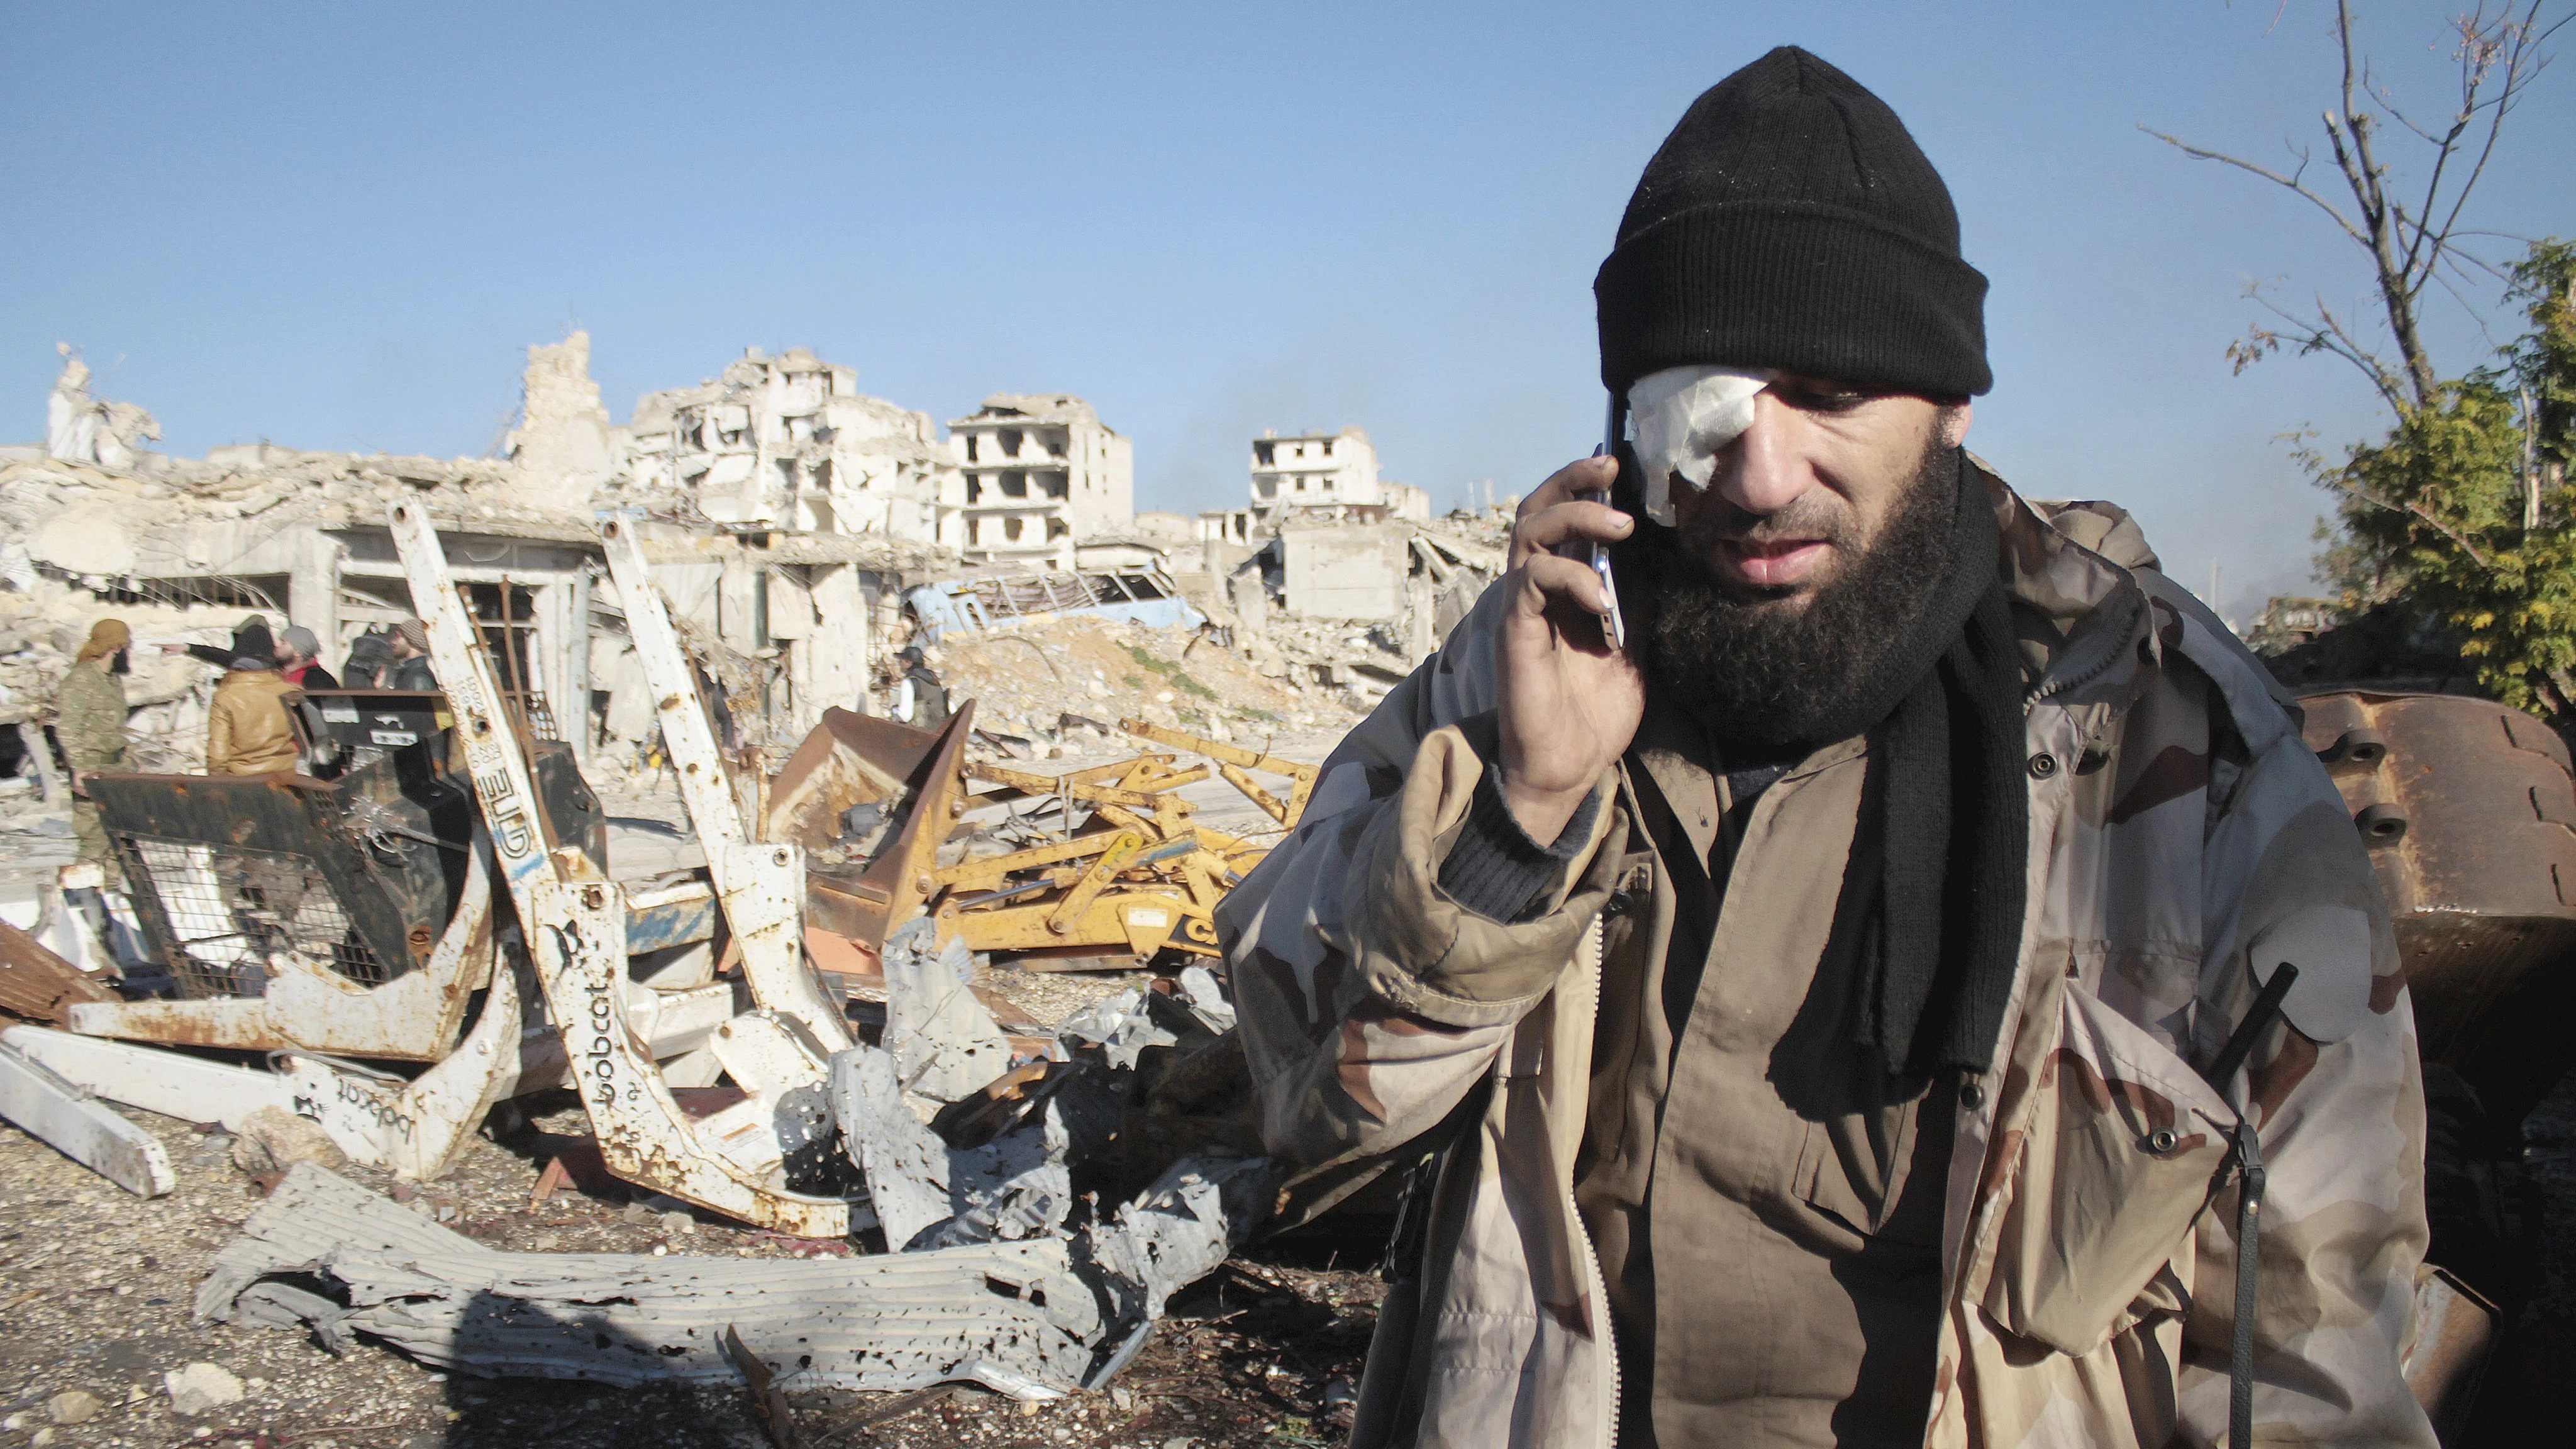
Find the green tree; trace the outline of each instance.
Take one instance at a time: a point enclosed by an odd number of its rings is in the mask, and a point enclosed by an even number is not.
[[[2464,224],[2468,205],[2518,101],[2548,63],[2541,47],[2566,19],[2543,19],[2545,0],[2480,9],[2451,20],[2459,89],[2447,116],[2424,125],[2406,115],[2358,50],[2349,0],[2337,0],[2333,22],[2342,64],[2338,101],[2322,118],[2341,199],[2307,180],[2313,156],[2293,145],[2287,167],[2269,167],[2150,131],[2191,156],[2235,167],[2284,187],[2318,208],[2369,261],[2380,317],[2368,326],[2330,306],[2320,291],[2306,310],[2292,311],[2259,285],[2249,292],[2272,316],[2227,348],[2238,370],[2281,352],[2339,357],[2364,373],[2396,421],[2385,436],[2332,457],[2304,439],[2297,455],[2313,479],[2339,496],[2334,524],[2321,526],[2317,569],[2346,615],[2393,606],[2448,637],[2488,690],[2576,726],[2576,524],[2562,495],[2576,387],[2576,331],[2569,313],[2576,247],[2556,239],[2532,243],[2519,261],[2491,262],[2474,244],[2488,235]],[[2452,374],[2437,366],[2423,338],[2424,307],[2436,288],[2477,314],[2496,291],[2521,310],[2529,330],[2487,364]],[[2413,182],[2401,180],[2387,159],[2390,143],[2422,147]]]
[[[2436,384],[2427,400],[2406,410],[2381,440],[2351,446],[2339,460],[2305,448],[2300,455],[2312,476],[2341,495],[2336,532],[2319,561],[2348,613],[2394,600],[2443,627],[2484,686],[2505,702],[2576,724],[2576,514],[2563,490],[2566,463],[2576,444],[2576,310],[2569,297],[2576,280],[2576,245],[2554,240],[2537,243],[2509,271],[2529,329],[2495,366]]]

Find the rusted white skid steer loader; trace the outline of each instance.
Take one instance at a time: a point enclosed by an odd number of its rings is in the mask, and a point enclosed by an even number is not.
[[[606,1165],[624,1179],[751,1223],[803,1236],[838,1237],[874,1221],[865,1206],[841,1197],[795,1192],[786,1185],[786,1157],[831,1132],[824,1063],[848,1035],[835,1021],[829,1046],[802,1016],[821,1006],[819,989],[800,1011],[763,1005],[718,1027],[711,1047],[747,1098],[696,1122],[683,1113],[626,1008],[627,896],[584,851],[556,842],[538,798],[527,755],[425,510],[398,502],[388,516],[416,609],[425,625],[502,881],[513,901],[545,1001],[562,1039]],[[775,972],[752,982],[755,993],[776,989]],[[710,741],[701,767],[721,772]],[[745,909],[748,925],[763,926],[762,913]]]

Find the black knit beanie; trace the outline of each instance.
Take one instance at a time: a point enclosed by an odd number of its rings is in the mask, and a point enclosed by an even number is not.
[[[1653,371],[1690,364],[1769,368],[1937,397],[1962,397],[1990,390],[1981,314],[1987,279],[1960,258],[1958,219],[1945,184],[1889,106],[1841,72],[1803,49],[1780,46],[1700,95],[1647,165],[1595,284],[1603,380],[1617,395]]]

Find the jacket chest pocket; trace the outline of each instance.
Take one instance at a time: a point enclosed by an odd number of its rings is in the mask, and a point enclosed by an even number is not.
[[[2003,1329],[2073,1356],[2090,1353],[2121,1327],[2160,1269],[2174,1257],[2215,1187],[2235,1117],[2215,1091],[2159,1041],[2070,980],[2063,985],[2061,1041],[2038,1070],[2012,1187],[2013,1200],[2000,1227],[1993,1273],[1981,1306]]]

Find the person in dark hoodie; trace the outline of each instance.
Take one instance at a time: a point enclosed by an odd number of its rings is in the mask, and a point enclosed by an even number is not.
[[[229,669],[234,659],[246,657],[266,659],[272,645],[268,625],[263,615],[255,613],[248,616],[234,629],[231,642],[224,646],[195,644],[184,646],[162,646],[164,654],[182,654],[220,669]],[[253,630],[259,647],[255,653],[245,646],[253,640]]]

